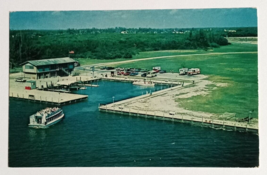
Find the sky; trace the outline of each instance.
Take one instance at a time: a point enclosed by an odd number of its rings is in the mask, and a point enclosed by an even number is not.
[[[65,29],[72,28],[76,29],[91,28],[112,28],[116,27],[137,28],[187,28],[218,27],[257,27],[257,9],[253,8],[229,8],[227,9],[183,9],[161,10],[137,10],[91,11],[40,11],[18,12],[10,12],[10,29]]]

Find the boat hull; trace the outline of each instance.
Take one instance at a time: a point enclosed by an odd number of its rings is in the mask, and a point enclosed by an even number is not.
[[[42,124],[31,124],[27,125],[31,128],[40,129],[45,129],[52,125],[56,124],[57,123],[62,120],[65,116],[63,113],[62,115],[55,120],[48,123],[46,125]]]
[[[134,82],[133,85],[147,86],[155,86],[155,84],[154,83],[148,84],[150,83],[143,84],[145,83]]]

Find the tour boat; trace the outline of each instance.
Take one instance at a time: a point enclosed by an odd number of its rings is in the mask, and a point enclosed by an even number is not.
[[[34,128],[47,128],[52,125],[57,123],[58,122],[65,117],[64,116],[63,110],[57,107],[52,107],[54,108],[47,108],[37,112],[37,113],[30,116],[29,118],[30,122],[28,126]]]
[[[133,84],[136,85],[149,86],[155,86],[155,84],[151,81],[134,81]]]

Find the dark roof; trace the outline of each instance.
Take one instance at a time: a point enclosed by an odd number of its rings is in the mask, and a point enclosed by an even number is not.
[[[72,63],[77,62],[76,60],[75,62],[75,60],[68,57],[63,57],[65,58],[57,58],[47,59],[37,60],[33,60],[27,61],[21,64],[22,65],[29,63],[35,66],[51,65],[56,64]]]

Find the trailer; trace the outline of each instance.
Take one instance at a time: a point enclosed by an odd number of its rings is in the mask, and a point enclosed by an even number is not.
[[[187,75],[191,76],[192,75],[197,75],[198,73],[197,74],[198,70],[196,68],[192,68],[188,70]]]
[[[179,70],[179,74],[182,75],[186,75],[188,71],[188,68],[182,68],[180,69]]]
[[[161,67],[153,67],[153,69],[155,72],[159,72],[161,69]]]
[[[201,73],[199,68],[195,68],[198,75],[199,74]]]

